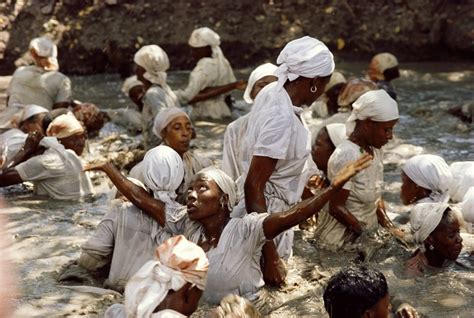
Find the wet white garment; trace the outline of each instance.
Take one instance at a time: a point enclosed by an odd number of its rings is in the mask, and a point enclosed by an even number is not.
[[[371,165],[367,168],[361,171],[344,185],[343,189],[351,191],[345,205],[346,209],[359,221],[364,229],[370,230],[378,227],[378,221],[376,213],[377,204],[381,197],[383,181],[383,151],[380,149],[373,149],[374,155]],[[318,237],[320,244],[329,246],[340,247],[350,239],[351,233],[346,227],[329,214],[327,205],[320,213],[318,217],[318,223],[315,235]],[[338,146],[328,161],[328,177],[330,180],[347,164],[356,160],[362,155],[361,148],[349,140],[346,140]]]
[[[222,170],[235,181],[243,174],[243,168],[242,164],[243,160],[243,154],[241,150],[241,143],[245,135],[247,130],[249,114],[243,116],[232,122],[227,126],[225,131],[223,145],[223,149]]]
[[[9,97],[8,106],[19,104],[25,105],[30,104],[35,104],[44,107],[50,111],[54,104],[60,102],[65,102],[70,100],[72,95],[71,88],[71,82],[69,78],[61,73],[56,71],[47,71],[37,66],[25,66],[17,69],[14,73],[8,88],[7,93]]]
[[[183,90],[178,90],[175,92],[181,104],[185,104],[194,98],[201,91],[206,88],[220,86],[231,83],[236,81],[233,71],[229,63],[223,56],[222,59],[205,57],[199,60],[197,64],[190,74],[187,87]],[[197,118],[205,118],[220,119],[226,117],[230,117],[231,113],[229,108],[224,101],[225,97],[223,94],[194,104],[191,113],[191,117],[193,120]]]
[[[8,165],[24,145],[28,135],[19,129],[13,128],[0,135],[0,146],[5,150],[6,148],[6,155],[5,160],[4,167],[7,167]]]
[[[461,202],[468,189],[471,187],[474,187],[474,161],[464,161],[462,162],[453,162],[450,166],[450,170],[453,177],[453,181],[449,191],[452,202]]]
[[[26,161],[15,166],[15,168],[23,181],[32,181],[34,185],[35,193],[39,195],[47,195],[55,199],[64,200],[78,199],[83,196],[93,193],[93,188],[90,179],[84,171],[81,160],[73,150],[65,149],[63,145],[59,143],[55,137],[45,137],[41,140],[40,145],[46,148],[44,153],[33,157]]]
[[[154,119],[158,114],[161,111],[166,108],[173,107],[179,107],[179,104],[174,96],[167,93],[168,92],[158,85],[152,85],[146,92],[142,100],[143,101],[142,116],[142,130],[146,146],[148,149],[153,147],[157,145],[159,141],[157,137],[153,134]]]

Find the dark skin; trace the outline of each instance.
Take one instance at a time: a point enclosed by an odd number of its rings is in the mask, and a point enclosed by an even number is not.
[[[332,115],[338,112],[338,110],[339,106],[337,102],[339,94],[344,86],[346,84],[344,83],[341,83],[337,84],[332,87],[325,93],[328,99],[327,101],[328,115]]]
[[[319,131],[314,144],[313,144],[311,153],[313,160],[319,169],[324,172],[325,175],[327,175],[327,166],[329,159],[333,152],[334,152],[335,148],[329,136],[327,129],[324,127]]]
[[[402,171],[401,174],[402,179],[402,183],[400,195],[401,200],[404,205],[408,205],[418,201],[424,198],[429,197],[431,191],[419,186],[414,182]]]
[[[397,120],[385,122],[376,122],[369,120],[357,121],[355,129],[349,138],[354,143],[361,147],[367,153],[373,155],[372,147],[380,148],[393,138],[392,130]],[[361,235],[363,230],[362,225],[352,213],[346,209],[346,202],[350,194],[349,190],[342,189],[329,201],[329,212],[334,218],[347,227],[347,230],[351,232],[354,240]],[[378,203],[376,213],[379,224],[388,229],[394,235],[403,239],[404,234],[399,229],[395,228],[393,224],[387,216],[384,202],[381,198]]]
[[[43,135],[45,135],[45,130],[44,132],[42,122],[45,115],[45,113],[41,113],[33,116],[24,121],[20,123],[19,127],[23,132],[28,133],[35,131],[39,132]]]
[[[182,157],[189,149],[191,139],[193,132],[193,128],[191,123],[187,116],[182,115],[174,119],[162,130],[161,134],[164,144],[172,148]]]
[[[250,93],[250,97],[254,100],[260,91],[267,85],[278,80],[279,79],[275,76],[271,75],[266,75],[268,76],[265,76],[256,81]]]
[[[143,106],[143,102],[142,100],[146,92],[146,91],[143,85],[136,85],[130,89],[128,95],[131,100],[136,104],[140,112],[141,111],[142,111]]]
[[[203,291],[194,286],[194,288],[191,283],[186,283],[183,287],[176,291],[170,290],[165,298],[158,306],[154,311],[155,313],[163,310],[168,309],[176,311],[184,315],[189,316],[197,309],[200,299],[202,295]]]
[[[264,192],[265,186],[276,167],[278,159],[260,156],[254,156],[251,161],[247,177],[244,186],[246,210],[252,212],[265,213],[267,209]],[[322,78],[321,77],[311,78],[300,77],[292,82],[288,81],[284,84],[284,88],[287,92],[294,106],[300,107],[304,105],[311,105],[324,91],[325,86],[329,83],[330,76]],[[264,278],[267,284],[275,286],[280,286],[284,281],[284,273],[277,273],[275,264],[280,263],[274,242],[267,242],[262,249],[263,263],[267,268],[263,268]],[[311,92],[312,87],[316,88],[315,93]]]
[[[62,138],[57,140],[67,149],[70,149],[74,151],[78,156],[82,155],[83,152],[85,147],[85,143],[87,138],[86,134],[84,132],[80,133],[77,133],[68,137]]]

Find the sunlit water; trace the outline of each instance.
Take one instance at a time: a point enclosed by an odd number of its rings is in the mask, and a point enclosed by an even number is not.
[[[121,300],[110,295],[100,296],[76,292],[57,286],[57,278],[62,266],[78,257],[81,245],[91,233],[107,209],[107,182],[99,178],[96,198],[80,202],[61,202],[32,197],[28,189],[20,185],[1,190],[10,208],[3,210],[11,219],[9,230],[13,235],[19,274],[23,295],[19,302],[19,315],[30,316],[73,315],[100,316],[108,305]],[[459,260],[464,266],[453,264],[440,272],[430,272],[425,277],[413,279],[405,276],[402,265],[412,252],[401,247],[393,240],[388,239],[368,242],[354,251],[334,253],[317,249],[311,232],[297,231],[293,258],[289,265],[289,275],[286,287],[281,290],[270,290],[262,295],[263,309],[273,316],[325,316],[322,301],[322,291],[327,278],[344,265],[352,261],[365,261],[382,270],[389,279],[390,292],[410,302],[430,317],[474,317],[474,275],[472,271],[473,259],[467,252],[473,250],[472,238],[467,237],[465,248]],[[472,65],[424,64],[403,65],[402,77],[394,82],[399,96],[400,120],[395,129],[395,138],[390,147],[412,143],[419,148],[402,146],[404,150],[387,157],[385,168],[385,197],[390,211],[401,212],[407,209],[401,205],[399,198],[400,178],[399,166],[407,158],[419,152],[424,152],[442,155],[448,162],[474,160],[474,129],[445,113],[446,109],[474,100],[474,72]],[[131,103],[120,91],[122,82],[117,75],[98,75],[72,78],[76,99],[95,103],[102,108],[130,107]],[[197,152],[207,155],[218,163],[221,153],[224,124],[201,122],[198,126]],[[348,77],[361,75],[365,64],[352,64],[338,63],[338,69]],[[171,87],[181,87],[185,85],[188,72],[170,73],[169,82]],[[250,69],[238,72],[237,77],[245,79]],[[233,93],[239,104],[243,105],[240,93]],[[201,315],[209,306],[204,304],[196,315]],[[92,147],[97,146],[97,141],[92,141]],[[212,141],[203,137],[212,135]]]

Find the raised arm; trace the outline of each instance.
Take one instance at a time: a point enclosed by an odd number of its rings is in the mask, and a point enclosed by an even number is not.
[[[355,162],[346,165],[333,179],[331,186],[322,191],[319,195],[305,200],[292,208],[286,212],[273,214],[266,217],[263,223],[264,233],[267,239],[272,239],[284,231],[300,223],[319,211],[329,200],[336,193],[341,190],[341,187],[353,176],[370,165],[372,158],[369,154],[365,154]]]
[[[267,212],[267,209],[264,192],[265,186],[270,177],[275,169],[278,160],[272,158],[260,156],[254,156],[252,159],[244,186],[246,210],[249,212],[254,212],[263,213]]]
[[[162,226],[164,226],[166,221],[165,210],[165,204],[162,202],[154,198],[146,191],[129,180],[118,171],[113,164],[107,162],[89,166],[84,170],[100,170],[105,172],[117,189],[121,193],[129,200],[141,210],[158,222]]]

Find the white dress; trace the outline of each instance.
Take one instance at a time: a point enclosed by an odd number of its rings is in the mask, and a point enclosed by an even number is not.
[[[319,173],[310,155],[311,149],[311,138],[310,133],[305,124],[298,116],[303,109],[293,106],[290,98],[284,89],[278,91],[276,82],[268,85],[258,94],[248,118],[249,125],[245,137],[241,142],[241,146],[243,174],[237,181],[240,198],[239,202],[232,213],[231,217],[240,217],[246,213],[244,191],[244,185],[253,156],[263,156],[278,160],[274,171],[267,182],[264,191],[268,214],[286,211],[300,200],[307,181],[311,175]],[[293,230],[291,229],[281,234],[276,240],[277,248],[280,257],[287,259],[291,256],[293,240]]]
[[[346,209],[360,222],[364,230],[374,229],[378,227],[378,221],[376,213],[377,205],[381,197],[383,181],[383,151],[380,149],[373,149],[374,157],[370,166],[360,172],[344,185],[343,189],[351,191],[345,205]],[[327,206],[319,214],[317,227],[315,235],[319,240],[319,244],[334,247],[340,247],[351,238],[351,233],[346,227],[329,214]],[[331,180],[345,165],[358,159],[362,154],[361,148],[349,140],[346,140],[338,146],[330,158],[328,164],[328,178]]]
[[[184,105],[195,97],[201,91],[206,88],[225,85],[236,81],[233,71],[228,61],[224,58],[222,59],[205,57],[199,60],[189,77],[189,81],[187,87],[183,90],[177,90],[176,93],[180,103]],[[230,117],[231,113],[229,108],[224,101],[225,95],[219,95],[219,96],[194,104],[191,113],[191,119],[204,118],[220,119],[226,117]]]
[[[39,195],[47,195],[54,199],[63,200],[68,200],[77,199],[83,196],[93,193],[93,188],[90,179],[83,170],[81,159],[76,154],[73,150],[65,149],[63,145],[59,143],[55,137],[45,137],[41,140],[40,145],[46,148],[45,153],[33,157],[22,163],[18,164],[15,168],[23,181],[32,181],[34,185],[35,193]]]
[[[224,136],[223,149],[222,170],[235,181],[239,177],[243,174],[242,160],[243,161],[241,149],[241,141],[244,137],[246,133],[248,122],[249,114],[246,114],[229,124],[226,129]]]
[[[4,167],[8,167],[7,166],[21,149],[24,145],[28,135],[22,131],[15,128],[13,128],[0,135],[0,145],[4,146],[2,147],[8,151],[3,155],[6,155],[5,160]]]
[[[474,186],[474,161],[461,161],[459,162],[454,162],[450,165],[450,169],[453,176],[453,180],[452,185],[449,190],[450,197],[453,202],[461,202],[465,194],[469,188]]]

